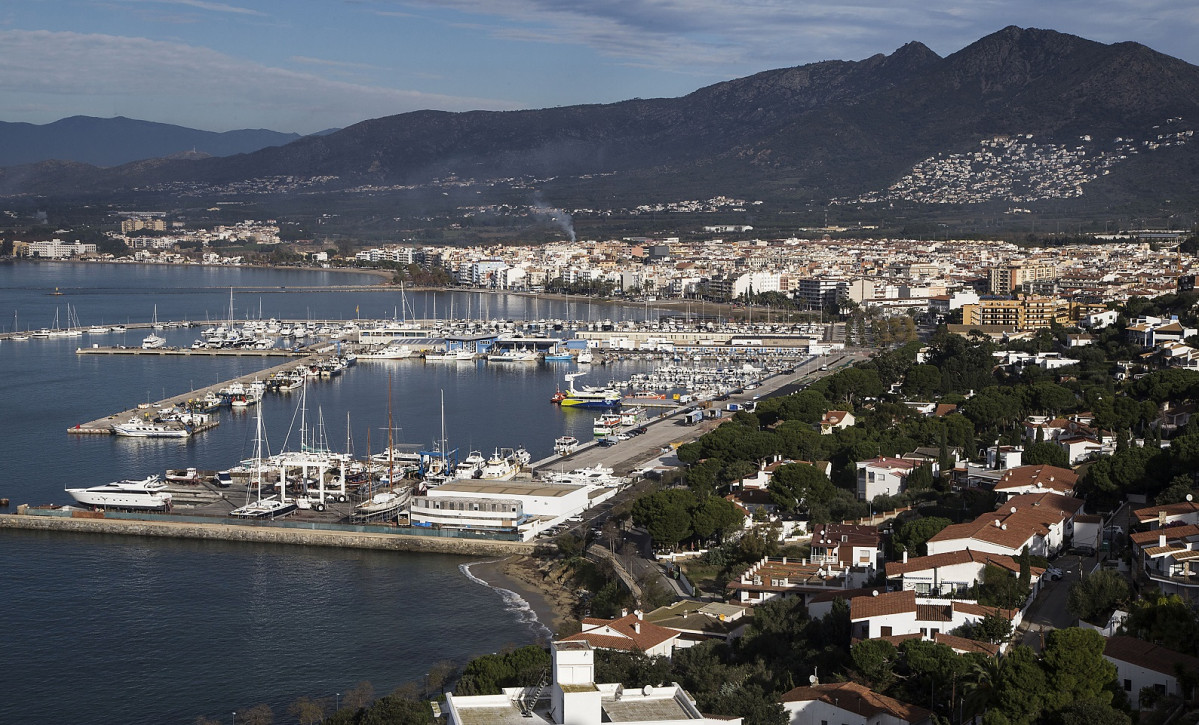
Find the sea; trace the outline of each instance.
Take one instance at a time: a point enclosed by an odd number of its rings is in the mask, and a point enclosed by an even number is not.
[[[0,672],[5,673],[0,722],[191,723],[201,716],[228,723],[234,712],[266,702],[280,717],[299,696],[333,701],[364,680],[379,694],[423,677],[437,661],[457,661],[543,638],[548,631],[518,595],[492,587],[470,573],[471,558],[439,555],[0,530]],[[68,427],[280,363],[282,358],[167,357],[76,354],[77,346],[139,346],[145,330],[129,332],[0,342],[0,498],[37,505],[72,503],[64,489],[164,473],[167,468],[224,469],[253,454],[255,413],[220,412],[220,426],[182,442],[67,435]],[[191,320],[199,325],[244,319],[394,319],[464,317],[497,320],[577,319],[586,322],[645,318],[653,311],[498,293],[369,291],[336,288],[373,283],[370,276],[327,270],[36,262],[0,265],[0,330]],[[502,366],[429,363],[417,360],[361,362],[338,379],[313,381],[305,405],[306,426],[333,450],[380,451],[386,442],[390,406],[394,441],[430,446],[442,438],[463,453],[524,445],[537,460],[548,455],[561,434],[589,438],[594,412],[561,409],[548,401],[574,363]],[[299,397],[267,395],[261,412],[270,452],[300,446]],[[596,368],[579,382],[598,385],[645,368],[645,362],[624,361]],[[160,331],[172,346],[190,346],[200,327]]]

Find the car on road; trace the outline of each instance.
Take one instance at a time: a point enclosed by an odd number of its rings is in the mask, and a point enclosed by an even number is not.
[[[1062,579],[1064,575],[1064,571],[1057,567],[1050,567],[1045,570],[1044,576],[1051,581],[1056,581]]]
[[[1095,547],[1087,545],[1075,545],[1070,551],[1070,553],[1082,556],[1089,557],[1094,556],[1096,552]]]
[[[648,428],[644,426],[633,429],[629,432],[634,435],[640,435],[644,434],[648,432]]]
[[[608,436],[606,437],[600,438],[597,442],[598,445],[602,447],[610,447],[615,445],[620,441],[613,436]]]
[[[615,439],[617,441],[625,441],[630,439],[634,436],[628,433],[615,433],[608,437]]]
[[[1105,537],[1109,537],[1114,536],[1123,535],[1124,532],[1122,527],[1117,525],[1112,525],[1104,528],[1104,533]]]

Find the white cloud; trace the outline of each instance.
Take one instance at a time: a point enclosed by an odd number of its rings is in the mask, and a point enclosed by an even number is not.
[[[509,40],[586,46],[621,63],[670,71],[712,73],[728,78],[749,67],[775,67],[828,59],[855,59],[890,51],[911,40],[920,40],[945,55],[1008,25],[1049,28],[1105,42],[1134,40],[1185,59],[1194,59],[1192,37],[1199,28],[1199,7],[1191,0],[895,0],[849,0],[833,3],[822,0],[594,0],[582,4],[574,0],[394,0],[392,7],[454,10],[469,16],[500,18],[500,22],[475,25],[493,36]]]
[[[262,65],[204,48],[139,38],[46,31],[0,30],[0,92],[6,99],[5,107],[34,106],[57,108],[53,118],[78,114],[146,118],[209,130],[256,127],[303,132],[351,124],[361,120],[421,109],[459,110],[515,108],[519,105],[505,100],[442,95],[331,80],[318,75]],[[279,128],[279,119],[290,119],[296,128]],[[48,121],[44,116],[39,118],[6,119]]]

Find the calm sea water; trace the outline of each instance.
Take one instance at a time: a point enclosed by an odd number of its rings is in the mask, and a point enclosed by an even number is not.
[[[0,599],[7,631],[0,655],[6,695],[0,699],[0,722],[186,723],[201,714],[228,720],[232,711],[266,701],[279,713],[300,695],[327,697],[369,679],[380,693],[422,676],[435,661],[465,659],[543,634],[521,602],[480,584],[458,569],[464,558],[293,547],[5,532],[0,533]],[[82,344],[139,344],[143,332],[130,332],[123,341],[115,335],[0,343],[0,495],[18,503],[70,503],[62,489],[148,475],[177,467],[223,468],[252,453],[254,416],[222,411],[220,427],[182,443],[66,435],[71,425],[265,367],[279,360],[75,355]],[[338,379],[311,384],[307,401],[310,428],[321,425],[333,449],[380,450],[386,438],[388,377],[392,377],[392,414],[403,441],[428,445],[441,436],[443,402],[446,439],[463,451],[525,444],[536,459],[551,453],[553,438],[568,433],[587,438],[595,414],[561,409],[547,402],[569,363],[503,367],[398,361],[360,364]],[[159,320],[228,318],[229,286],[235,287],[235,316],[306,318],[392,316],[401,303],[398,292],[297,293],[294,287],[362,283],[370,278],[333,272],[48,263],[0,266],[0,319],[23,328],[65,324],[67,304],[83,325],[149,321],[156,305]],[[474,315],[512,319],[589,316],[587,307],[504,294],[408,294],[409,307],[420,315]],[[271,450],[299,445],[296,394],[266,398],[262,412]],[[641,364],[625,363],[598,369],[590,383],[627,375]],[[168,345],[189,345],[197,329],[167,330]],[[594,318],[615,316],[613,308],[596,308]],[[614,311],[639,319],[643,310]]]

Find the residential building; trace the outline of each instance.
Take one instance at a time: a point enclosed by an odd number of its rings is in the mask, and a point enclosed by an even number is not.
[[[620,683],[595,683],[594,647],[583,641],[556,641],[551,644],[552,665],[548,685],[506,688],[498,695],[462,696],[447,694],[444,707],[448,725],[599,725],[604,722],[616,722],[628,725],[681,725],[686,722],[701,725],[741,725],[741,718],[708,718],[698,710],[694,701],[679,684],[626,689]]]
[[[1182,696],[1178,671],[1189,671],[1193,677],[1199,677],[1199,658],[1179,653],[1161,646],[1126,636],[1113,636],[1106,640],[1103,657],[1117,667],[1116,682],[1124,692],[1135,710],[1141,708],[1140,694],[1144,688],[1150,688],[1160,695]]]
[[[865,569],[871,572],[879,567],[883,560],[882,537],[876,526],[828,523],[815,525],[812,530],[811,549],[811,559],[812,563],[841,567]]]
[[[855,418],[850,411],[832,410],[825,412],[820,423],[820,432],[823,434],[830,434],[835,430],[840,430],[851,426],[855,424]]]
[[[986,565],[997,566],[1018,577],[1020,566],[1016,558],[1009,555],[988,553],[967,549],[962,549],[926,556],[908,558],[907,551],[903,553],[901,561],[887,562],[885,568],[888,584],[900,590],[913,590],[919,595],[948,596],[966,594],[974,585],[982,582]],[[1035,586],[1044,571],[1042,567],[1030,567],[1031,580]]]
[[[1199,525],[1185,524],[1130,534],[1136,576],[1161,590],[1164,594],[1176,594],[1189,601],[1199,602],[1199,536]]]
[[[1018,625],[1020,612],[981,605],[976,602],[918,597],[914,590],[904,590],[893,592],[880,592],[876,590],[869,595],[854,597],[850,602],[851,635],[856,639],[869,639],[899,635],[917,634],[931,636],[952,631],[966,624],[974,624],[989,615],[998,615]]]
[[[1016,260],[1009,263],[992,267],[989,274],[989,291],[994,294],[1010,294],[1018,288],[1030,289],[1035,282],[1056,280],[1058,276],[1056,265],[1050,262],[1022,260]]]
[[[733,604],[714,602],[705,602],[683,599],[672,604],[664,606],[645,614],[645,622],[652,624],[677,633],[677,639],[672,643],[675,649],[686,648],[707,640],[731,641],[741,636],[748,627],[749,618],[745,616],[749,609]]]
[[[791,725],[926,725],[933,722],[931,711],[877,693],[862,685],[850,682],[824,684],[816,683],[809,686],[795,688],[782,695],[781,700]]]
[[[1082,511],[1084,502],[1080,499],[1049,492],[1018,495],[1001,504],[998,511],[981,515],[973,521],[949,526],[930,538],[926,544],[928,554],[932,555],[965,549],[1014,556],[1019,555],[1026,546],[1031,554],[1039,556],[1052,556],[1068,545],[1073,535],[1074,516]]]
[[[862,586],[869,579],[862,570],[838,564],[821,564],[804,558],[800,559],[785,557],[764,557],[725,585],[730,598],[735,598],[737,603],[749,606],[780,598],[787,598],[797,596],[806,598],[810,595]]]
[[[857,499],[869,501],[880,495],[895,495],[905,490],[907,477],[921,464],[917,462],[900,458],[882,456],[857,463]]]
[[[999,502],[1018,495],[1050,491],[1066,496],[1074,496],[1078,475],[1069,469],[1044,464],[1042,465],[1026,465],[1007,469],[1000,475],[994,486]]]
[[[642,611],[637,610],[631,613],[625,613],[617,619],[584,618],[581,623],[581,631],[577,634],[561,639],[565,642],[588,642],[593,648],[616,650],[630,652],[638,651],[650,656],[671,656],[675,643],[680,636],[679,632],[646,621]]]

